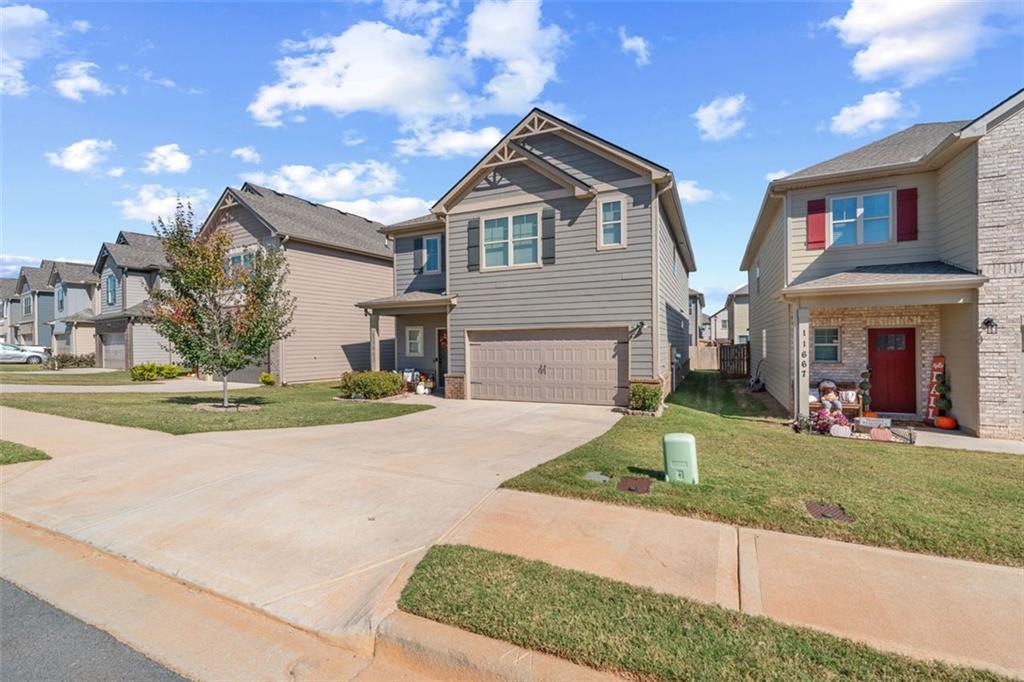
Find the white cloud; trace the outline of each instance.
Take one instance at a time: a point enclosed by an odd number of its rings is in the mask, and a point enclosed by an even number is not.
[[[699,187],[697,180],[684,180],[677,180],[677,188],[682,202],[691,204],[703,202],[712,199],[714,195],[713,191],[708,189]]]
[[[348,129],[342,132],[341,142],[345,146],[357,146],[362,144],[366,141],[364,137],[360,135],[358,131],[354,129]]]
[[[30,256],[24,256],[9,254],[0,254],[0,277],[11,278],[15,278],[19,275],[21,266],[29,266],[36,267],[40,262],[41,258]]]
[[[888,75],[898,76],[906,86],[914,85],[946,72],[970,60],[981,45],[992,36],[994,29],[986,25],[986,18],[1006,9],[993,2],[969,1],[900,0],[896,2],[877,2],[869,0],[854,0],[845,15],[832,17],[825,25],[836,30],[845,45],[859,48],[852,62],[853,71],[861,80],[872,81]]]
[[[491,126],[475,130],[438,129],[413,131],[411,137],[395,140],[396,152],[401,155],[449,157],[454,156],[475,156],[481,154],[496,144],[501,138],[503,134],[498,128]]]
[[[142,170],[149,173],[167,172],[172,173],[182,173],[188,171],[191,166],[191,159],[188,154],[182,152],[178,144],[167,144],[154,147],[147,155],[147,163]]]
[[[791,171],[782,169],[766,173],[764,177],[766,181],[770,182],[777,179],[790,175]]]
[[[107,152],[113,150],[115,144],[110,140],[101,140],[93,138],[87,138],[73,143],[55,152],[49,152],[44,155],[51,165],[73,172],[87,172],[93,170],[106,159]]]
[[[231,157],[238,158],[245,162],[259,164],[261,161],[261,156],[254,147],[250,146],[235,148],[230,155]]]
[[[70,24],[73,30],[79,33],[85,33],[91,30],[92,26],[90,22],[86,20],[75,20]]]
[[[390,20],[403,22],[411,26],[423,29],[428,37],[432,40],[439,34],[441,30],[456,14],[457,0],[383,0],[384,15]]]
[[[147,184],[139,188],[135,196],[114,202],[116,206],[121,207],[121,215],[123,219],[151,222],[160,217],[165,218],[173,215],[176,204],[179,198],[184,202],[191,202],[198,216],[203,213],[198,207],[205,202],[207,195],[206,190],[196,189],[179,191],[156,184]]]
[[[727,139],[734,136],[745,126],[746,122],[742,115],[746,105],[746,96],[742,93],[734,95],[719,97],[706,104],[699,107],[692,115],[701,134],[702,139],[715,141]]]
[[[649,45],[646,39],[640,36],[631,36],[627,34],[625,27],[619,26],[618,33],[622,51],[628,54],[632,54],[638,66],[648,65],[650,61]]]
[[[107,176],[115,178],[119,178],[123,176],[125,172],[125,168],[121,167],[113,167],[106,171]]]
[[[912,108],[908,108],[903,104],[901,91],[881,91],[865,95],[857,104],[844,106],[837,115],[832,117],[830,128],[833,133],[855,135],[867,132],[877,132],[883,128],[890,119],[911,117],[917,112]]]
[[[351,201],[328,201],[326,205],[386,224],[394,223],[428,213],[432,202],[415,197],[405,197],[390,195],[375,199],[369,199],[365,198]]]
[[[53,86],[61,96],[80,102],[84,101],[83,95],[87,93],[98,95],[108,95],[113,91],[89,72],[99,67],[94,63],[86,61],[70,61],[57,65]]]
[[[202,90],[196,88],[180,86],[177,82],[169,78],[157,76],[149,69],[140,69],[138,74],[145,82],[158,85],[162,87],[179,91],[189,95],[201,94]]]
[[[387,163],[371,160],[367,161],[329,165],[321,170],[307,165],[284,165],[272,173],[251,173],[241,176],[247,181],[267,186],[276,190],[320,202],[350,200],[354,198],[391,192],[397,184],[399,177],[398,171]]]
[[[10,5],[0,7],[0,94],[11,96],[19,96],[27,94],[29,87],[23,73],[27,62],[38,58],[50,49],[59,32],[50,22],[46,11],[29,5]]]

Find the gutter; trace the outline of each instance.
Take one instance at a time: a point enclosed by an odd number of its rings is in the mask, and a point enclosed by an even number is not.
[[[798,300],[803,297],[841,295],[853,293],[872,293],[930,291],[952,290],[959,289],[976,289],[988,282],[990,278],[978,275],[953,281],[946,280],[926,283],[909,281],[870,285],[848,285],[837,287],[811,289],[785,288],[780,291],[778,297],[784,301]]]

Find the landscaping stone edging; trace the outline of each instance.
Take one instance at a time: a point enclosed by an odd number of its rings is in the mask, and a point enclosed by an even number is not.
[[[656,411],[652,411],[638,410],[630,408],[616,408],[613,410],[628,416],[636,416],[659,417],[663,416],[665,404],[661,404]]]

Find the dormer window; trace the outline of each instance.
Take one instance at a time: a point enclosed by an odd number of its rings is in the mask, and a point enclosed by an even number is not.
[[[106,281],[106,304],[112,306],[116,304],[117,300],[117,282],[116,277],[112,274],[108,274]]]

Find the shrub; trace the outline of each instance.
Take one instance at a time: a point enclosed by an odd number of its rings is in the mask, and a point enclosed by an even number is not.
[[[166,364],[158,366],[158,372],[162,378],[171,379],[176,378],[184,372],[179,366],[172,364]]]
[[[635,383],[630,385],[629,405],[630,409],[649,412],[653,412],[657,411],[662,401],[662,394],[659,386],[651,384],[645,384]]]
[[[95,353],[89,353],[80,355],[66,354],[60,354],[51,358],[51,364],[56,368],[70,368],[95,367]]]
[[[154,363],[145,363],[133,366],[130,370],[130,377],[132,381],[154,381],[159,378],[160,372],[158,366]]]
[[[401,375],[395,372],[371,371],[364,372],[348,372],[342,376],[340,385],[341,397],[347,398],[376,399],[396,395],[405,391],[406,385]]]
[[[272,373],[266,372],[262,372],[259,377],[261,384],[268,386],[273,386],[277,383],[277,379]]]

